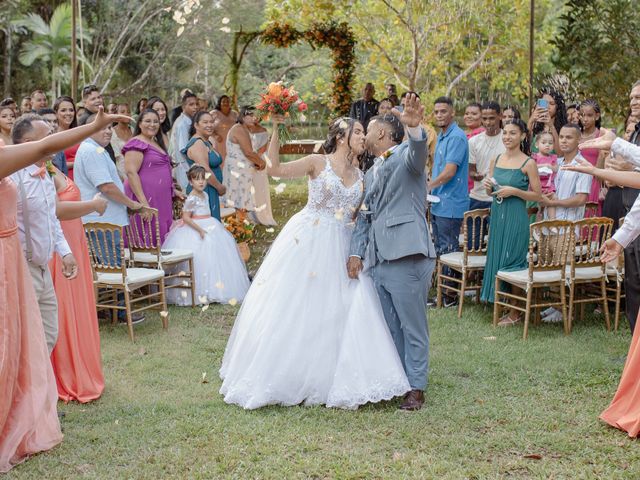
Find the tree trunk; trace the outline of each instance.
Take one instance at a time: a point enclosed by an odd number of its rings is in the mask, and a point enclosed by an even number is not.
[[[4,60],[3,71],[4,69],[4,79],[3,83],[4,89],[4,98],[9,97],[11,93],[11,63],[12,37],[10,25],[7,30],[3,30],[5,37]]]

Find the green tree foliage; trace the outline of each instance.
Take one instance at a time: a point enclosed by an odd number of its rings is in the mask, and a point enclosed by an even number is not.
[[[61,94],[63,84],[68,85],[70,78],[70,66],[72,30],[71,4],[66,3],[58,6],[54,11],[48,23],[37,13],[31,13],[12,23],[25,32],[31,34],[31,38],[23,43],[18,57],[21,64],[28,67],[37,62],[44,65],[49,75],[52,96],[57,96]],[[81,52],[77,52],[79,61],[86,62]],[[85,28],[84,41],[89,42],[88,33]]]
[[[554,41],[557,51],[554,62],[557,67],[568,75],[574,86],[582,96],[595,98],[618,121],[623,119],[628,109],[628,95],[631,85],[640,78],[640,11],[635,0],[568,0],[561,21],[559,32]]]

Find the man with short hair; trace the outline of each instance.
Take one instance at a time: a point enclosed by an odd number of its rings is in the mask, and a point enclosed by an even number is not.
[[[182,108],[182,112],[175,122],[172,128],[169,153],[178,164],[174,170],[174,178],[185,193],[187,191],[188,181],[186,173],[188,169],[188,165],[186,155],[182,153],[190,138],[189,132],[192,124],[192,120],[198,109],[198,99],[196,95],[189,91],[187,91],[182,98],[181,104]]]
[[[104,100],[101,92],[99,88],[95,85],[88,85],[83,87],[82,94],[82,100],[84,108],[87,110],[86,116],[97,113],[100,106],[104,107]],[[82,123],[86,123],[86,121]]]
[[[543,195],[540,204],[546,207],[555,207],[555,219],[560,220],[576,221],[584,218],[585,207],[591,190],[592,176],[587,174],[561,169],[563,165],[577,165],[579,160],[585,160],[578,149],[581,137],[581,127],[576,124],[566,124],[560,131],[558,139],[560,153],[564,156],[558,158],[558,165],[559,169],[554,179],[556,193],[552,195]],[[555,250],[557,243],[549,240],[555,233],[550,232],[541,239],[540,250],[554,256],[558,254]],[[542,320],[546,322],[562,322],[562,313],[553,307],[542,312]],[[544,214],[547,220],[547,209]]]
[[[491,166],[499,155],[503,154],[506,150],[502,141],[501,114],[501,106],[496,102],[486,102],[482,105],[481,114],[484,131],[468,139],[469,149],[469,177],[473,182],[473,187],[469,194],[470,199],[469,210],[491,208],[492,197],[486,193],[486,189],[481,182],[489,174]],[[474,245],[477,249],[479,244],[480,226],[478,222],[474,231],[474,238],[469,240],[469,249]]]
[[[23,115],[32,112],[32,108],[31,97],[27,96],[26,96],[21,99],[20,111],[20,115]]]
[[[464,214],[469,208],[468,179],[468,164],[469,150],[467,138],[464,132],[454,120],[455,114],[453,102],[449,97],[439,97],[434,103],[435,125],[441,129],[436,144],[433,169],[428,188],[431,193],[439,198],[441,202],[431,205],[431,219],[436,251],[438,256],[459,250],[459,237]],[[446,294],[445,306],[453,305],[457,299]],[[445,274],[451,274],[449,270],[445,269]]]
[[[358,120],[364,127],[366,129],[370,120],[378,114],[378,108],[379,102],[374,97],[375,93],[375,89],[372,83],[367,82],[363,90],[363,98],[354,102],[351,107],[349,116],[354,119]]]
[[[48,108],[48,103],[46,95],[43,90],[38,89],[34,91],[31,95],[31,106],[34,113],[41,109]]]
[[[17,221],[20,240],[22,244],[32,278],[42,318],[46,342],[50,353],[54,348],[58,335],[58,317],[57,302],[53,282],[49,268],[49,263],[55,252],[61,256],[63,273],[66,278],[71,279],[77,275],[77,263],[65,238],[56,213],[57,195],[54,183],[46,167],[47,157],[42,160],[11,175],[11,179],[18,186]],[[12,131],[12,142],[17,144],[40,140],[51,134],[51,126],[36,114],[25,114],[15,121]]]
[[[58,119],[56,114],[54,110],[49,108],[46,108],[38,110],[37,114],[51,126],[52,132],[56,132],[58,129]],[[64,152],[58,152],[53,156],[52,162],[64,175],[68,176],[68,168]]]

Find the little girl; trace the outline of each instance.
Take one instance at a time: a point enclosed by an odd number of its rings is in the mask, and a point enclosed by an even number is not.
[[[554,139],[551,133],[544,132],[537,135],[536,139],[537,153],[532,154],[532,157],[537,163],[542,190],[542,194],[554,199],[556,190],[554,180],[558,170],[557,159],[557,155],[551,153],[554,147]],[[547,219],[556,219],[556,211],[555,207],[546,207]]]
[[[196,299],[199,304],[207,304],[212,302],[225,303],[233,303],[242,301],[249,287],[249,280],[247,272],[233,236],[228,232],[220,221],[211,216],[208,195],[204,190],[207,184],[206,171],[202,166],[195,164],[187,171],[187,177],[193,189],[184,203],[182,219],[167,235],[162,247],[163,250],[186,249],[193,251],[193,258]],[[167,294],[168,303],[185,306],[191,304],[191,295],[183,295],[184,289],[168,289]]]

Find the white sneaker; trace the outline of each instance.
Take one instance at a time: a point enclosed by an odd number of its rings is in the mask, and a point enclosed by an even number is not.
[[[563,321],[562,315],[560,311],[556,310],[554,312],[542,318],[542,321],[548,323],[558,323]]]

